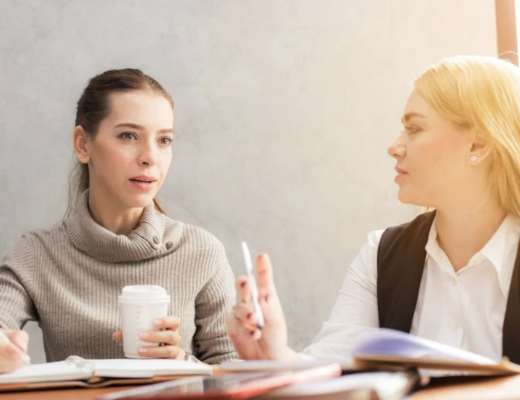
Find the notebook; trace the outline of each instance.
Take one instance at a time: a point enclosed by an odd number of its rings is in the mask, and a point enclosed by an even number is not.
[[[331,358],[325,359],[303,358],[301,360],[291,361],[281,361],[263,360],[243,361],[239,360],[223,362],[220,366],[220,370],[227,373],[234,372],[251,372],[268,371],[272,372],[303,369],[310,368],[333,363],[338,363],[343,371],[351,371],[355,370],[354,361],[352,358]]]
[[[84,359],[78,356],[70,356],[64,361],[25,366],[11,373],[0,374],[0,391],[79,386],[86,387],[100,387],[118,384],[133,384],[146,383],[193,375],[211,375],[214,367],[201,363],[163,359],[112,359],[96,360]]]
[[[312,359],[308,356],[301,355],[302,359],[297,361],[236,361],[226,362],[221,365],[222,371],[233,372],[271,371],[302,368],[306,368],[329,362],[339,363],[344,371],[395,371],[416,368],[421,369],[421,374],[427,376],[433,376],[453,374],[496,375],[520,374],[520,365],[515,364],[504,358],[497,362],[483,356],[391,329],[380,328],[366,331],[359,335],[353,343],[351,358],[341,358],[335,357],[324,359]]]
[[[498,362],[480,355],[402,332],[390,329],[380,328],[364,332],[356,338],[353,344],[352,351],[355,369],[377,369],[390,370],[412,367],[430,370],[456,371],[482,375],[504,375],[520,373],[520,366],[511,362],[505,357]]]

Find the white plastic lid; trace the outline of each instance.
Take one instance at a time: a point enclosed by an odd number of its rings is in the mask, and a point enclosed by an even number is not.
[[[121,295],[119,297],[120,299],[139,300],[139,299],[146,300],[156,300],[169,299],[170,297],[167,292],[163,287],[156,285],[134,285],[132,286],[127,286],[123,287]]]

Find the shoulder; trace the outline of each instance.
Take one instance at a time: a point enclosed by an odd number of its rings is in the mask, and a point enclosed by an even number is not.
[[[175,247],[175,253],[181,253],[190,259],[197,260],[197,264],[204,265],[209,268],[214,272],[220,267],[224,265],[228,265],[225,249],[221,241],[213,234],[202,228],[192,225],[167,217],[165,229],[165,237],[174,238]]]
[[[179,241],[179,246],[188,246],[194,249],[192,250],[209,252],[216,251],[222,251],[224,247],[220,240],[216,236],[205,229],[166,217],[165,236],[176,236]]]
[[[13,266],[19,264],[25,266],[32,265],[38,251],[43,247],[52,247],[52,243],[58,242],[64,239],[66,240],[66,232],[62,222],[60,222],[47,229],[43,229],[35,230],[24,233],[16,244],[6,251],[3,264],[8,264]]]

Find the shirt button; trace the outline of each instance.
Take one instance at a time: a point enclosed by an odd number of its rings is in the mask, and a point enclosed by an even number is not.
[[[170,241],[166,243],[166,247],[168,251],[169,250],[173,247],[173,242]]]
[[[458,282],[456,278],[451,278],[450,282],[452,286],[456,286]]]
[[[156,236],[153,237],[153,241],[155,244],[159,244],[160,242],[159,238]]]
[[[459,323],[455,322],[454,322],[450,324],[449,323],[449,327],[452,332],[454,332],[458,330],[460,326],[459,327]]]

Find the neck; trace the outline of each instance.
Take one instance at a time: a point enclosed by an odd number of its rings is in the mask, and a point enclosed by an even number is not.
[[[437,209],[436,222],[438,244],[443,249],[456,272],[468,264],[471,258],[486,245],[502,223],[506,215],[505,211],[497,203],[487,199],[485,203],[473,210],[469,207],[465,206],[449,209]]]
[[[140,207],[134,208],[126,208],[106,198],[95,190],[89,189],[89,197],[88,202],[89,210],[95,222],[110,231],[118,235],[128,235],[141,219],[144,209]]]

